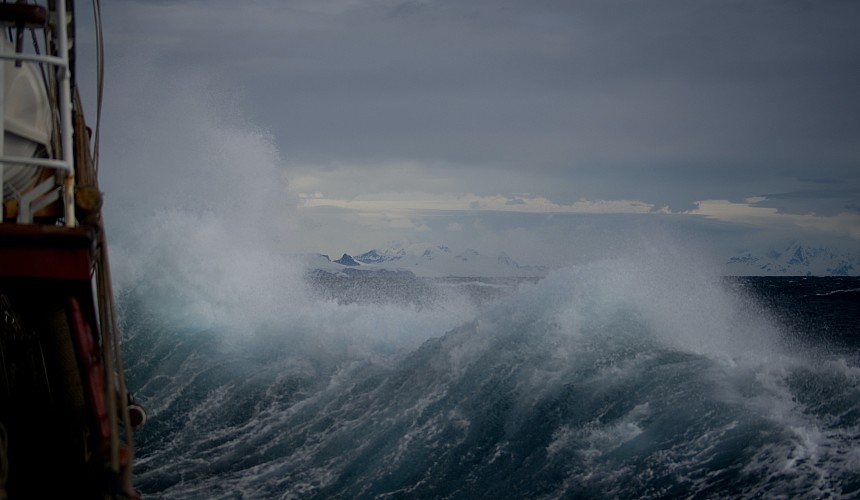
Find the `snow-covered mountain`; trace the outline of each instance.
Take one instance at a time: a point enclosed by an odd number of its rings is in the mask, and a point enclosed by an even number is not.
[[[397,245],[386,249],[374,249],[355,255],[343,254],[337,261],[322,255],[304,257],[307,267],[333,274],[351,274],[369,272],[388,272],[407,273],[420,277],[542,277],[550,271],[545,267],[521,265],[502,252],[495,256],[486,255],[471,249],[456,251],[445,245],[420,245],[404,246]],[[723,272],[727,275],[750,276],[860,276],[860,256],[829,248],[795,242],[781,249],[773,248],[760,251],[744,251],[726,259]]]
[[[546,275],[547,269],[542,267],[521,265],[502,252],[494,257],[484,255],[474,250],[469,249],[457,252],[444,245],[430,246],[395,247],[383,250],[375,249],[353,256],[346,254],[334,262],[324,256],[310,264],[315,268],[329,272],[340,272],[348,268],[357,271],[391,271],[408,272],[421,277],[540,277]]]
[[[796,241],[782,250],[773,249],[760,253],[744,252],[730,258],[726,261],[727,275],[794,276],[845,276],[860,275],[860,258],[840,251],[824,247],[806,246]]]

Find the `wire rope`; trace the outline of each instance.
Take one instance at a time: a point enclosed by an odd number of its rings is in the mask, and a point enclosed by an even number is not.
[[[95,172],[98,173],[99,165],[100,128],[103,103],[104,75],[104,54],[103,33],[100,6],[100,0],[93,0],[93,8],[96,42],[97,90],[96,117],[93,148],[93,163]]]

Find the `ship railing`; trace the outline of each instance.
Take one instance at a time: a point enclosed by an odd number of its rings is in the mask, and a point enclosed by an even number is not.
[[[5,165],[23,165],[35,168],[47,168],[55,170],[55,175],[45,180],[31,190],[19,195],[17,221],[20,225],[33,223],[33,214],[58,200],[63,199],[63,221],[68,228],[76,226],[75,209],[75,172],[73,142],[71,74],[69,53],[68,18],[65,1],[57,1],[55,7],[56,21],[53,26],[55,37],[57,55],[48,55],[23,53],[18,46],[12,54],[5,51],[5,44],[0,43],[0,153],[5,153],[5,65],[2,61],[8,60],[33,62],[55,67],[57,71],[59,93],[57,106],[59,114],[59,151],[55,153],[56,158],[17,157],[0,154],[0,197],[4,197],[4,175]],[[26,25],[45,28],[49,21],[43,7],[34,5],[4,4],[0,10],[0,23],[17,27],[19,31]]]

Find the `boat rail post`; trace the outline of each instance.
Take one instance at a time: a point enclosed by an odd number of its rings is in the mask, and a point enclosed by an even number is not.
[[[71,106],[71,73],[67,32],[68,28],[67,19],[66,4],[65,0],[61,0],[56,3],[57,15],[57,29],[58,54],[64,63],[57,66],[60,80],[59,91],[60,89],[59,102],[61,124],[60,128],[62,137],[62,160],[66,162],[68,167],[64,174],[63,183],[64,217],[66,227],[72,227],[76,226],[74,200],[75,183],[74,178],[75,174],[74,169]]]

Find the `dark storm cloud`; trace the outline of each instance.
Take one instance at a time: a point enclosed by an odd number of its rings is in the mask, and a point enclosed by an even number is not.
[[[106,17],[115,21],[112,36],[121,43],[114,55],[121,58],[144,40],[169,79],[171,72],[201,69],[226,85],[243,89],[254,119],[271,131],[286,162],[295,165],[372,164],[405,160],[432,165],[434,175],[459,177],[464,192],[510,195],[527,190],[566,204],[577,199],[635,199],[681,209],[700,199],[738,199],[763,193],[804,191],[810,176],[836,181],[856,177],[860,151],[860,3],[851,1],[556,1],[471,1],[215,2],[119,2],[105,8]]]
[[[834,186],[824,189],[812,189],[792,192],[764,194],[766,200],[760,203],[759,206],[777,208],[780,212],[789,213],[808,213],[813,212],[818,215],[834,215],[847,212],[860,213],[860,183],[854,183],[854,187]]]

